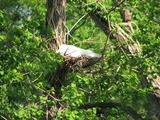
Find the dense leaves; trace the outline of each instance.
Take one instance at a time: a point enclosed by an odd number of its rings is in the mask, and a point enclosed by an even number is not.
[[[115,46],[115,41],[109,40],[106,49],[103,59],[95,65],[89,68],[81,69],[78,72],[68,73],[64,84],[61,89],[62,97],[63,109],[58,111],[58,113],[55,119],[78,120],[95,120],[102,119],[117,120],[132,119],[132,117],[119,107],[112,107],[104,109],[96,109],[96,107],[88,109],[80,109],[80,106],[89,103],[96,103],[100,102],[107,103],[111,101],[118,103],[127,108],[126,106],[134,110],[144,118],[148,119],[147,113],[148,101],[147,97],[149,92],[153,89],[151,83],[152,79],[148,82],[147,88],[142,87],[141,83],[142,75],[146,76],[150,74],[154,77],[155,73],[159,74],[160,38],[159,14],[158,1],[148,0],[141,1],[137,0],[132,0],[130,1],[126,1],[127,5],[133,13],[133,20],[138,26],[140,31],[136,30],[133,39],[139,41],[143,51],[141,56],[133,56],[125,54]],[[45,119],[46,113],[46,106],[55,106],[58,100],[53,96],[55,91],[53,87],[52,89],[46,79],[47,74],[56,70],[58,64],[62,64],[63,61],[62,56],[56,54],[55,50],[49,48],[54,34],[51,29],[46,27],[46,9],[44,0],[21,1],[6,0],[1,2],[0,19],[0,105],[0,115],[1,119],[13,119],[17,120],[26,119],[30,120],[34,119],[36,120]],[[99,14],[105,19],[107,19],[106,14],[112,9],[113,5],[111,0],[103,0],[99,1],[95,0],[67,0],[66,33],[71,35],[68,37],[69,43],[85,49],[89,49],[101,54],[107,37],[104,34],[86,13],[91,10],[99,10]],[[122,22],[119,11],[122,9],[118,8],[112,11],[109,15],[111,23],[118,23]],[[47,99],[47,95],[51,95],[53,99]]]

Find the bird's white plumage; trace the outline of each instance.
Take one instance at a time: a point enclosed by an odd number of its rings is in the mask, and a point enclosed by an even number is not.
[[[93,52],[90,50],[85,50],[72,45],[67,45],[63,44],[58,48],[60,49],[56,52],[66,56],[75,57],[79,57],[83,56],[88,57],[99,57],[102,55]]]

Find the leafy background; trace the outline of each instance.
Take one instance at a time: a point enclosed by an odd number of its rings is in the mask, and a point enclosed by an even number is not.
[[[1,5],[0,14],[0,89],[0,117],[13,120],[24,119],[35,120],[44,119],[45,113],[45,105],[55,105],[57,101],[53,99],[51,100],[46,99],[46,93],[54,93],[54,89],[48,90],[49,85],[46,79],[46,75],[50,72],[56,70],[57,64],[61,64],[63,60],[62,56],[56,54],[55,50],[48,49],[48,42],[54,34],[51,29],[47,28],[45,19],[46,17],[46,0],[40,0],[24,1],[22,0],[7,0],[3,1],[0,1]],[[123,105],[132,106],[138,113],[147,118],[146,114],[147,112],[147,93],[153,89],[151,85],[147,88],[142,88],[140,82],[141,74],[147,75],[149,74],[153,75],[155,73],[159,74],[159,65],[160,47],[159,49],[160,41],[160,24],[154,21],[155,16],[159,20],[159,2],[151,0],[140,1],[138,0],[126,1],[130,9],[133,13],[133,20],[139,27],[140,31],[136,31],[135,35],[133,36],[134,40],[138,40],[143,50],[141,57],[138,56],[134,57],[128,56],[127,60],[125,56],[119,49],[113,49],[114,45],[111,40],[107,46],[104,60],[93,67],[86,69],[86,71],[99,70],[114,65],[106,71],[106,74],[94,73],[96,74],[87,74],[83,73],[85,70],[78,73],[68,73],[66,83],[62,88],[62,100],[66,101],[64,105],[62,105],[66,108],[58,113],[57,119],[66,119],[70,120],[75,119],[96,120],[100,119],[96,115],[96,108],[86,110],[82,110],[78,108],[81,105],[88,102],[104,102],[115,101]],[[97,27],[90,17],[86,15],[76,26],[77,28],[70,39],[69,44],[73,44],[82,48],[92,50],[98,53],[102,52],[106,37],[102,31]],[[71,29],[74,24],[84,15],[87,4],[91,4],[96,1],[88,0],[83,1],[79,0],[67,0],[67,30]],[[130,119],[132,118],[118,108],[113,108],[106,111],[103,117],[113,120],[120,119],[118,120]],[[119,14],[119,10],[117,9],[110,14],[110,19],[112,23],[120,23],[121,19]],[[106,11],[98,4],[96,2],[94,7],[88,5],[87,10],[93,10],[97,8],[101,8],[100,14],[105,17]],[[112,4],[111,0],[107,1],[103,0],[101,2],[105,7],[108,12],[112,8],[111,4]],[[148,71],[150,67],[155,68]]]

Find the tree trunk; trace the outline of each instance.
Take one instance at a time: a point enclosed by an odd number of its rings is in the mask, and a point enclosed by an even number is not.
[[[55,32],[54,38],[56,42],[56,45],[59,46],[62,44],[65,44],[66,42],[65,26],[66,22],[66,0],[47,0],[47,8],[46,23],[47,26],[53,29],[54,34]]]
[[[66,44],[66,35],[65,31],[66,17],[66,0],[47,0],[47,8],[46,21],[46,25],[52,29],[54,33],[53,39],[55,44],[53,46],[53,42],[50,46],[56,49],[62,44]],[[61,65],[59,65],[57,66],[57,70],[54,71],[49,73],[48,74],[46,77],[50,85],[51,88],[52,86],[55,90],[54,96],[59,99],[61,99],[61,88],[65,80],[65,77],[67,73],[68,69],[68,66],[67,68],[65,63]],[[56,118],[57,116],[58,111],[62,110],[63,108],[61,105],[61,103],[57,101],[56,105],[54,106],[46,105],[46,117],[45,115],[46,120],[48,120]],[[49,96],[48,99],[50,99]]]

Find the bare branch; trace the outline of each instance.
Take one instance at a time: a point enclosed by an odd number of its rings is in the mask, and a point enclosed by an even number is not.
[[[0,115],[4,120],[9,120],[7,118],[2,115]]]

